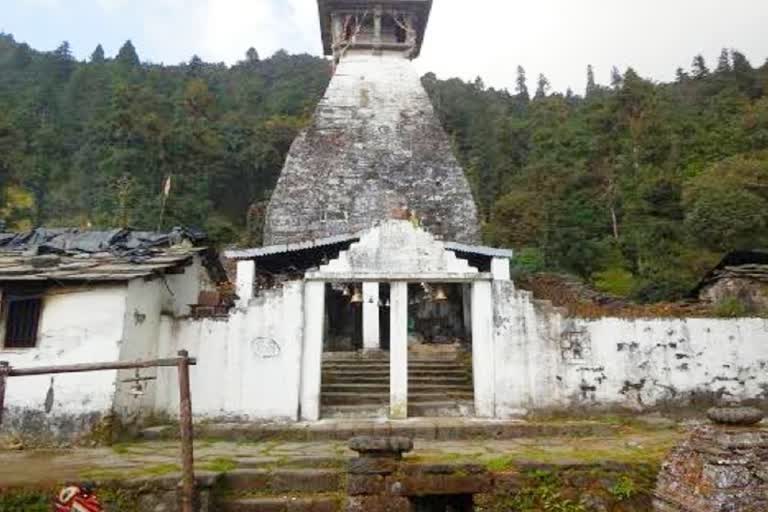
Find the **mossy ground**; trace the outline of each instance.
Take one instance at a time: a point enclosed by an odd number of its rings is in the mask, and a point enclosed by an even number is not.
[[[416,463],[481,464],[491,471],[524,482],[525,492],[498,493],[487,498],[485,511],[498,512],[505,510],[532,511],[578,512],[592,500],[607,503],[605,511],[645,511],[658,468],[667,453],[686,433],[675,425],[651,425],[620,416],[599,418],[602,423],[614,426],[606,435],[587,437],[531,437],[508,440],[479,439],[468,441],[416,442],[416,450],[406,457],[406,461]],[[33,451],[0,451],[0,512],[33,512],[47,510],[55,489],[63,483],[71,481],[110,481],[111,485],[99,490],[104,501],[123,504],[116,510],[131,511],[137,495],[130,488],[122,489],[114,481],[162,478],[179,471],[179,444],[173,440],[141,443],[120,443],[109,448]],[[343,469],[347,460],[355,455],[340,441],[318,442],[220,442],[205,439],[195,442],[196,470],[219,473],[239,468],[329,467]],[[545,423],[568,422],[568,419],[548,418],[536,420]]]

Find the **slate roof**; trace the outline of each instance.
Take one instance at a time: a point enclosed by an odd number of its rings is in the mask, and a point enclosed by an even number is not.
[[[768,283],[768,250],[764,249],[746,250],[734,251],[725,255],[718,265],[708,273],[704,277],[690,293],[689,296],[698,296],[702,290],[722,279],[729,278],[737,278],[748,279]]]
[[[118,282],[170,273],[191,263],[196,255],[204,256],[208,270],[215,281],[220,282],[224,272],[218,260],[212,257],[209,248],[197,245],[204,240],[204,234],[177,228],[167,233],[141,232],[124,229],[109,231],[92,231],[69,228],[61,229],[45,229],[41,228],[25,233],[0,233],[0,282],[32,283],[48,281],[61,282]]]

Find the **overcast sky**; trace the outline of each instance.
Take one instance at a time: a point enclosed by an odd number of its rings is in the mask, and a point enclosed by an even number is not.
[[[594,64],[599,82],[608,83],[611,67],[634,67],[641,75],[661,81],[672,80],[677,66],[688,68],[694,55],[702,52],[713,67],[722,46],[741,50],[757,66],[768,58],[768,0],[488,0],[435,0],[422,56],[416,63],[422,71],[434,71],[442,78],[457,76],[468,80],[480,75],[488,86],[514,89],[515,69],[519,63],[527,69],[531,89],[539,72],[547,75],[556,90],[584,90],[586,64]],[[237,62],[251,45],[264,57],[283,47],[290,52],[321,53],[316,0],[0,0],[0,29],[39,50],[52,50],[63,40],[68,40],[78,58],[86,58],[100,42],[112,56],[126,39],[132,39],[143,60],[176,64],[197,54],[207,61]]]

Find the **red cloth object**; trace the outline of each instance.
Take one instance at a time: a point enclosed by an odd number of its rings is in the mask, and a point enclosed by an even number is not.
[[[75,486],[70,486],[61,491],[55,502],[54,512],[105,512],[98,499],[90,490]]]

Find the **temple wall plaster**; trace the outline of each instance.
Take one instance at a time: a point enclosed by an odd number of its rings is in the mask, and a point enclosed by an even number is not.
[[[298,419],[303,329],[303,282],[291,282],[280,288],[267,291],[230,315],[226,320],[206,319],[202,320],[162,318],[159,339],[159,357],[174,357],[179,350],[185,349],[198,360],[198,365],[191,370],[193,412],[197,420],[208,419],[231,420],[279,420],[294,421]],[[178,394],[177,373],[175,369],[163,369],[158,371],[155,412],[178,416]]]
[[[44,296],[37,347],[28,349],[0,349],[0,360],[8,361],[12,367],[21,368],[113,361],[119,360],[123,338],[127,294],[125,285],[84,288],[80,287],[59,289]],[[0,433],[20,434],[37,438],[56,437],[62,439],[71,439],[89,431],[100,419],[111,411],[115,394],[116,371],[60,375],[52,376],[12,377],[8,380],[3,424]],[[45,404],[49,389],[53,390],[50,412],[46,412]]]
[[[535,303],[528,292],[514,290],[512,283],[494,282],[495,373],[496,413],[498,417],[514,416],[533,410],[603,408],[623,408],[637,411],[664,406],[705,405],[723,396],[741,400],[768,401],[768,319],[637,319],[605,318],[594,320],[567,318],[558,310],[542,303]]]
[[[476,208],[468,182],[459,163],[454,156],[447,136],[441,126],[415,68],[400,52],[385,52],[380,56],[351,51],[341,61],[309,127],[297,137],[292,146],[268,208],[265,231],[265,245],[289,243],[360,231],[390,217],[395,208],[406,206],[414,210],[430,231],[448,240],[475,243],[480,239]]]

